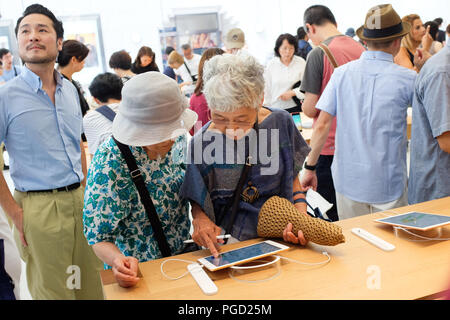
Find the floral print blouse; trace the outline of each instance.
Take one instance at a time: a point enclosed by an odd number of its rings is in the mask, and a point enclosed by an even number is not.
[[[84,232],[90,246],[100,242],[113,242],[125,256],[131,256],[142,262],[162,257],[147,214],[141,202],[136,188],[132,180],[126,163],[113,139],[109,138],[98,149],[91,163],[88,174],[84,200],[83,220],[84,224]],[[188,201],[180,198],[179,191],[184,179],[185,171],[186,138],[183,136],[178,138],[171,150],[163,159],[150,160],[145,150],[140,147],[130,147],[140,169],[162,225],[167,240],[173,254],[177,254],[181,252],[184,246],[183,241],[190,238],[190,222],[188,212],[189,208]]]

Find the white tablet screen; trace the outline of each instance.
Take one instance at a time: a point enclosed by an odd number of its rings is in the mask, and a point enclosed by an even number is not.
[[[414,228],[421,229],[426,229],[431,227],[445,224],[450,223],[450,217],[438,215],[421,213],[417,212],[411,212],[409,213],[378,220],[377,221],[396,225]]]

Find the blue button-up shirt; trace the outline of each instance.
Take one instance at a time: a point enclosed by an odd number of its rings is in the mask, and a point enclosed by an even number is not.
[[[368,51],[363,53],[360,59],[349,63],[336,69],[318,103],[317,108],[337,117],[336,144],[336,150],[332,168],[333,179],[336,191],[352,200],[365,203],[376,204],[386,203],[399,199],[405,190],[407,181],[407,164],[406,160],[407,146],[407,109],[412,103],[414,84],[417,74],[413,71],[394,64],[392,55],[379,51]]]
[[[42,80],[28,68],[23,67],[22,72],[19,76],[0,87],[0,142],[4,141],[10,157],[10,173],[16,189],[22,191],[54,189],[82,181],[84,177],[82,172],[80,143],[82,131],[82,117],[77,93],[75,87],[61,76],[56,70],[54,74],[57,82],[54,105],[42,86]]]
[[[413,105],[413,117],[411,137],[411,157],[410,180],[408,200],[410,204],[428,201],[450,196],[450,155],[441,149],[436,138],[450,131],[450,40],[447,44],[448,45],[428,60],[422,69],[417,80]]]

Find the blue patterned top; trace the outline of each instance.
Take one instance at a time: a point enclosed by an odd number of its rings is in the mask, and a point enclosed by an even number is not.
[[[147,214],[139,198],[138,192],[132,180],[126,163],[119,149],[111,137],[99,147],[93,159],[88,173],[84,204],[84,232],[90,246],[102,242],[110,242],[115,244],[125,256],[132,256],[142,262],[162,257]],[[185,171],[184,163],[186,147],[186,141],[183,135],[176,142],[165,158],[151,161],[144,149],[140,147],[130,147],[144,178],[160,220],[166,237],[173,254],[179,254],[184,248],[183,240],[189,239],[190,222],[188,214],[189,206],[187,200],[182,200],[179,195],[179,191],[184,179]]]

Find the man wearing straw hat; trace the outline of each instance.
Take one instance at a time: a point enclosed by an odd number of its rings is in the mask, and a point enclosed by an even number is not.
[[[399,51],[402,37],[410,31],[411,26],[407,23],[403,22],[390,4],[375,7],[369,10],[366,19],[365,25],[357,30],[358,37],[367,43],[369,50],[358,59],[336,69],[316,108],[325,111],[320,114],[311,142],[312,150],[307,160],[307,164],[315,164],[326,139],[334,117],[337,117],[336,144],[336,152],[332,167],[332,174],[335,185],[338,210],[339,216],[343,219],[378,211],[386,210],[407,204],[407,173],[406,154],[407,144],[406,127],[407,107],[412,104],[414,85],[416,77],[415,73],[394,63],[393,58]],[[305,186],[313,187],[312,180],[306,179],[302,181]]]

